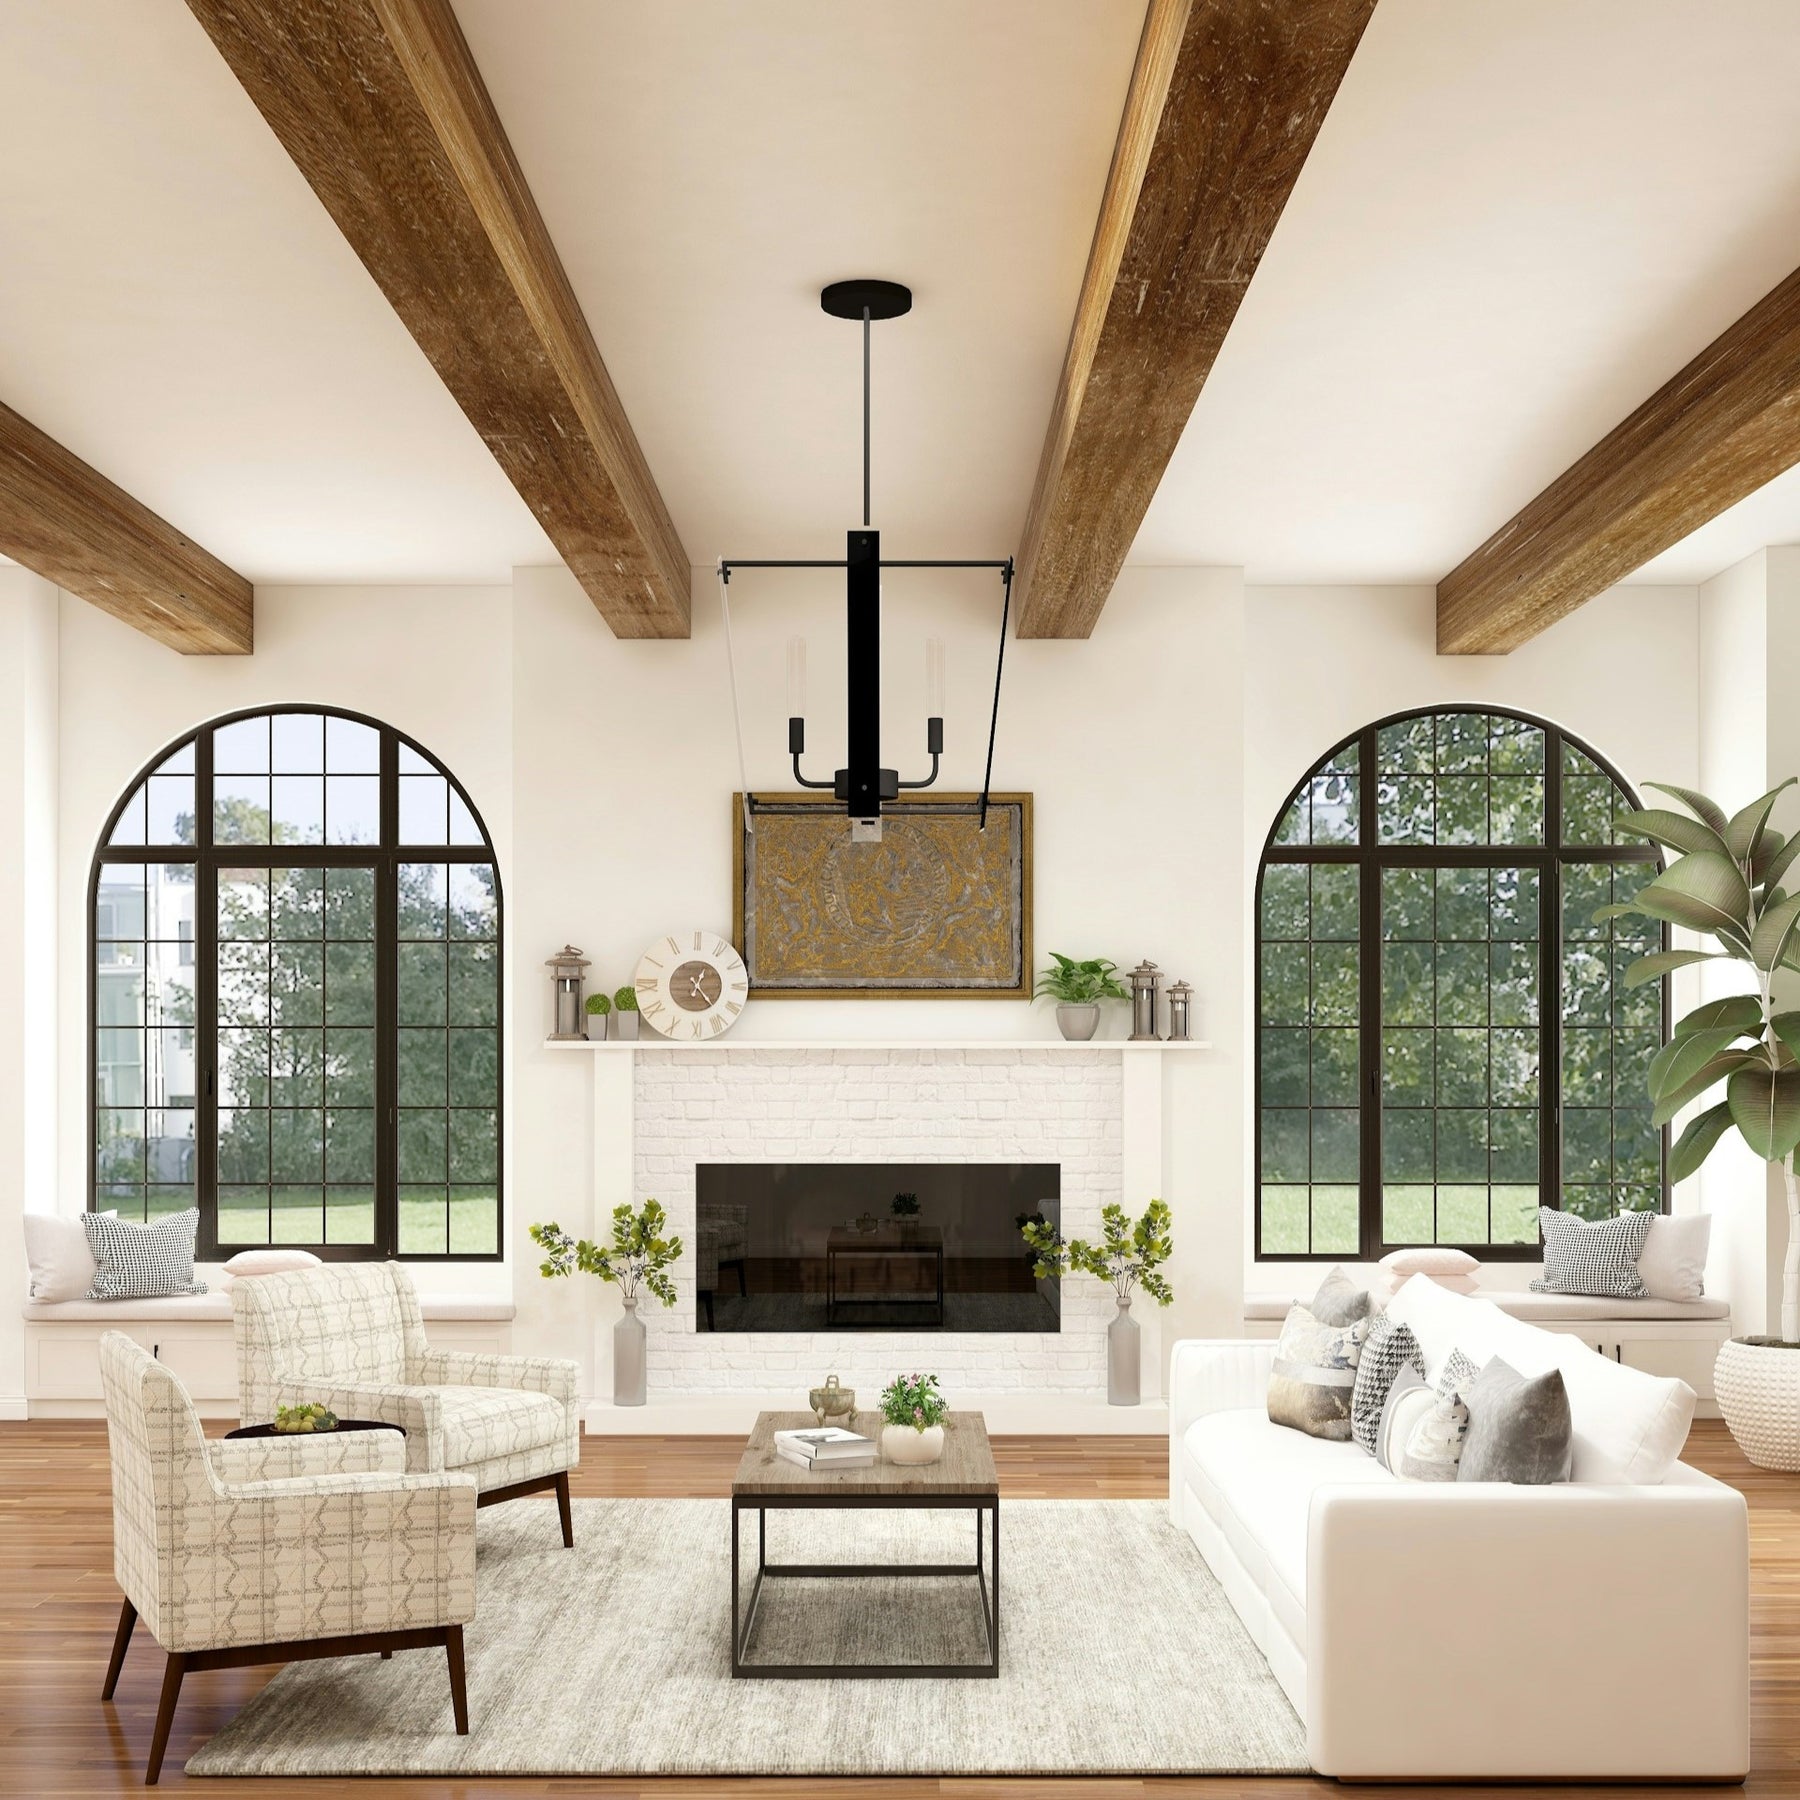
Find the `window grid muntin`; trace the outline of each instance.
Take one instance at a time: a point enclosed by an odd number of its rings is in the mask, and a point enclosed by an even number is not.
[[[1374,722],[1333,749],[1301,780],[1279,810],[1264,847],[1255,894],[1256,961],[1254,1106],[1255,1254],[1260,1258],[1328,1261],[1353,1253],[1370,1259],[1402,1245],[1385,1242],[1381,1226],[1381,982],[1379,954],[1369,953],[1372,938],[1378,945],[1382,870],[1402,866],[1535,866],[1540,870],[1541,996],[1556,995],[1556,1005],[1541,997],[1539,1084],[1548,1106],[1540,1112],[1540,1193],[1560,1204],[1562,1148],[1561,1105],[1563,870],[1593,864],[1661,867],[1659,853],[1647,843],[1564,843],[1562,792],[1565,757],[1580,758],[1579,772],[1602,775],[1618,798],[1609,802],[1608,818],[1637,802],[1621,776],[1602,758],[1549,722],[1525,714],[1478,708],[1421,708]],[[1364,1079],[1359,1251],[1265,1249],[1263,1242],[1263,896],[1268,872],[1281,864],[1349,861],[1360,868],[1362,881],[1362,1070]],[[1377,842],[1370,835],[1379,836],[1379,798],[1365,791],[1358,843],[1308,844],[1292,823],[1323,770],[1373,771],[1379,788],[1381,762],[1380,733],[1405,722],[1448,717],[1484,716],[1491,726],[1543,733],[1545,782],[1545,829],[1543,845],[1450,845]],[[1529,1245],[1457,1244],[1490,1260],[1534,1260],[1540,1252],[1536,1239]],[[1666,1212],[1668,1131],[1659,1132],[1661,1176],[1653,1197]],[[1659,1042],[1668,1025],[1667,979],[1646,990],[1657,998]],[[1622,1090],[1614,1081],[1613,1109]]]
[[[197,1093],[193,1180],[181,1190],[180,1206],[201,1205],[198,1254],[207,1259],[251,1245],[221,1242],[218,1132],[217,879],[219,868],[374,867],[377,1018],[375,1030],[376,1147],[375,1234],[371,1243],[305,1244],[326,1260],[400,1255],[407,1260],[497,1261],[502,1258],[504,1139],[500,1065],[504,1014],[503,895],[497,862],[481,816],[452,773],[421,747],[378,720],[328,707],[291,705],[256,709],[212,720],[150,762],[129,785],[102,832],[90,876],[88,1022],[90,1145],[88,1175],[90,1208],[108,1204],[99,1167],[98,976],[100,946],[98,906],[105,871],[120,866],[155,864],[193,867],[197,931],[183,946],[191,962],[198,1024],[196,1058],[213,1075],[212,1090]],[[395,894],[398,867],[408,861],[489,867],[492,878],[492,1024],[470,1029],[491,1036],[493,1047],[493,1179],[478,1185],[492,1195],[493,1247],[424,1253],[399,1249],[394,1092]],[[314,716],[324,720],[327,766],[334,732],[369,733],[378,752],[381,839],[375,844],[286,844],[214,842],[213,746],[220,730],[260,719],[274,719]],[[179,771],[191,764],[194,784],[193,842],[157,845],[113,841],[134,803],[142,813],[146,781],[159,772]],[[460,816],[472,838],[463,844],[399,844],[397,774],[403,750],[414,769],[429,769],[445,783],[450,831]]]

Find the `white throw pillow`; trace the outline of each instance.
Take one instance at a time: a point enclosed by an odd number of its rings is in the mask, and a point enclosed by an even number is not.
[[[24,1237],[29,1273],[29,1296],[40,1302],[63,1302],[85,1298],[93,1282],[97,1268],[81,1218],[27,1211],[23,1216]]]
[[[269,1248],[238,1252],[223,1264],[223,1268],[234,1277],[260,1276],[319,1266],[322,1261],[315,1253],[301,1249]]]
[[[1421,1273],[1437,1277],[1459,1277],[1473,1279],[1478,1273],[1480,1265],[1477,1259],[1463,1251],[1449,1247],[1424,1246],[1397,1250],[1381,1258],[1379,1266],[1394,1273],[1402,1282],[1411,1275]]]
[[[1574,1431],[1572,1479],[1578,1483],[1659,1485],[1682,1453],[1697,1398],[1686,1382],[1650,1375],[1600,1355],[1572,1335],[1547,1331],[1505,1313],[1488,1300],[1454,1294],[1428,1279],[1414,1277],[1390,1301],[1388,1316],[1412,1328],[1433,1383],[1453,1349],[1459,1348],[1478,1366],[1498,1355],[1527,1379],[1560,1368],[1569,1400]]]
[[[1648,1297],[1668,1301],[1697,1301],[1704,1298],[1704,1272],[1710,1237],[1711,1215],[1703,1213],[1678,1217],[1656,1215],[1636,1264]]]

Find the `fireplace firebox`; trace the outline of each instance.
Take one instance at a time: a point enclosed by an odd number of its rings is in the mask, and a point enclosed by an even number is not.
[[[918,1331],[1043,1333],[1060,1331],[1060,1283],[1036,1277],[1019,1225],[1033,1216],[1056,1224],[1060,1217],[1060,1165],[1009,1163],[818,1164],[733,1162],[696,1164],[698,1327],[707,1332]]]

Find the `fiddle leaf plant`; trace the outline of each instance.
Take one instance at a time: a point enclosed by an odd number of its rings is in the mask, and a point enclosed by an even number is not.
[[[1138,1286],[1161,1306],[1171,1305],[1174,1294],[1159,1269],[1172,1253],[1171,1214],[1167,1203],[1153,1198],[1141,1218],[1133,1224],[1121,1206],[1113,1202],[1102,1208],[1102,1242],[1094,1246],[1082,1239],[1064,1240],[1058,1229],[1040,1214],[1019,1219],[1021,1234],[1035,1254],[1033,1273],[1039,1279],[1059,1278],[1072,1269],[1111,1284],[1119,1305],[1129,1304],[1134,1286]]]
[[[1618,830],[1649,839],[1673,855],[1669,867],[1629,900],[1596,910],[1595,923],[1634,914],[1710,938],[1716,948],[1680,948],[1652,953],[1632,962],[1623,979],[1627,990],[1643,986],[1681,968],[1715,961],[1739,964],[1752,991],[1707,1002],[1684,1016],[1648,1069],[1654,1123],[1661,1127],[1723,1083],[1725,1093],[1688,1122],[1670,1152],[1668,1178],[1679,1182],[1696,1172],[1734,1129],[1757,1157],[1782,1169],[1790,1233],[1782,1288],[1781,1341],[1800,1344],[1800,1185],[1795,1160],[1800,1144],[1800,1010],[1778,1011],[1773,988],[1780,971],[1800,972],[1800,898],[1783,884],[1800,856],[1800,833],[1788,839],[1769,825],[1777,800],[1798,778],[1791,778],[1734,814],[1694,790],[1650,783],[1684,810],[1648,808],[1621,815]]]
[[[662,1236],[667,1214],[656,1199],[649,1197],[638,1212],[625,1202],[612,1211],[612,1242],[604,1247],[586,1239],[573,1239],[554,1222],[530,1225],[530,1236],[547,1254],[539,1272],[546,1278],[566,1277],[578,1271],[620,1286],[627,1306],[635,1306],[641,1288],[649,1291],[666,1307],[674,1305],[677,1293],[667,1272],[684,1253],[681,1238]]]

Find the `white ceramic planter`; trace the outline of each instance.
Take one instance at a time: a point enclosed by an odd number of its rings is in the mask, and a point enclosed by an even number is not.
[[[608,1034],[608,1015],[600,1014],[586,1014],[587,1034],[589,1041],[598,1042],[606,1041]]]
[[[1784,1471],[1800,1471],[1800,1348],[1734,1339],[1722,1345],[1715,1367],[1715,1392],[1720,1412],[1744,1455],[1757,1466]]]
[[[885,1459],[896,1464],[920,1465],[935,1462],[941,1457],[944,1443],[944,1427],[936,1425],[920,1430],[913,1427],[885,1424],[881,1436],[882,1455]]]
[[[1065,1041],[1085,1042],[1093,1038],[1098,1024],[1100,1009],[1098,1003],[1062,1004],[1056,1007],[1056,1017],[1059,1029]]]

